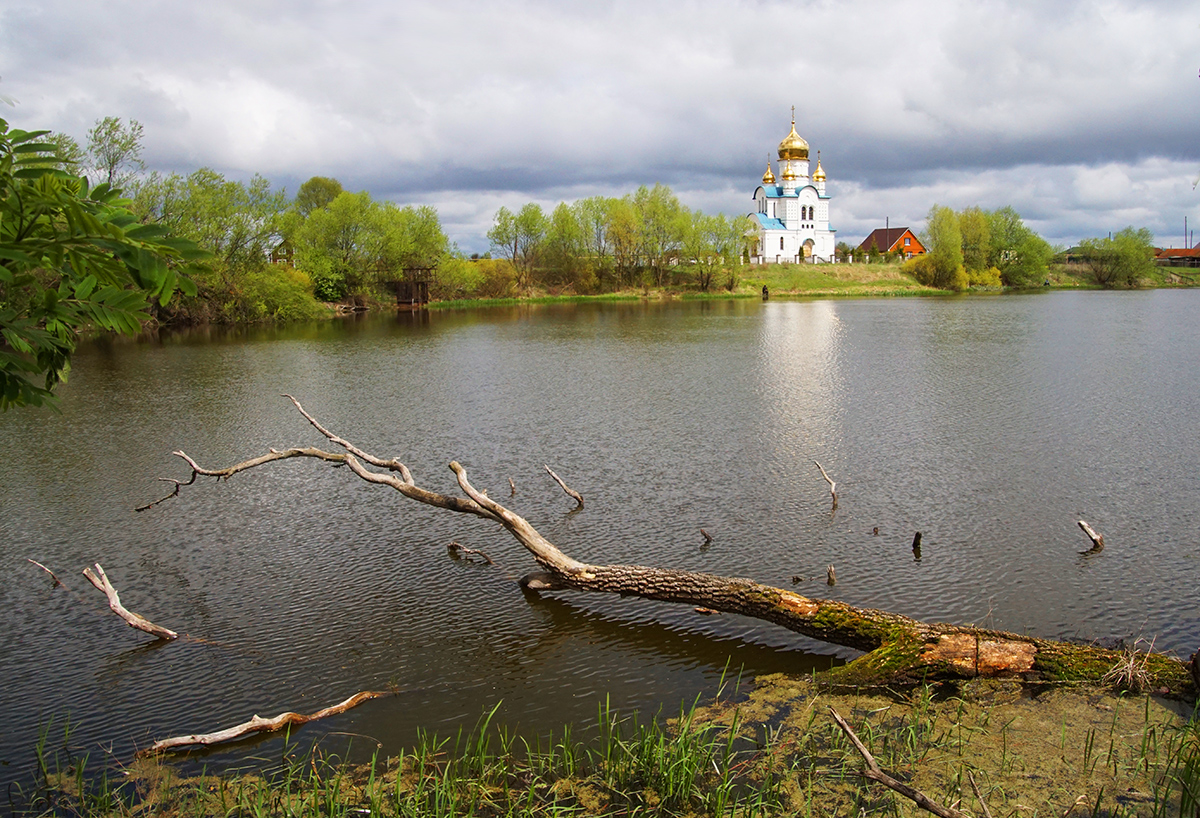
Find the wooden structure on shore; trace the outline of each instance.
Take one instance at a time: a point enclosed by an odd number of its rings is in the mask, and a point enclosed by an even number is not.
[[[424,307],[429,301],[429,285],[433,278],[434,266],[405,268],[403,272],[403,279],[382,282],[385,288],[396,296],[397,308],[419,309]]]

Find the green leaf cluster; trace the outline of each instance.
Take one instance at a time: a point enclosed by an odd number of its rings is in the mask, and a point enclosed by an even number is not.
[[[12,129],[0,118],[0,412],[14,406],[52,404],[54,386],[65,380],[80,332],[90,328],[135,335],[150,315],[151,304],[166,305],[178,291],[192,295],[196,288],[188,276],[207,254],[191,241],[173,236],[162,226],[139,224],[118,190],[104,183],[90,188],[87,179],[61,169],[71,161],[58,153],[59,145],[46,139],[49,132]]]

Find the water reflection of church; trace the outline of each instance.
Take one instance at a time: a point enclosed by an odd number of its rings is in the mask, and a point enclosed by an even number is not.
[[[758,235],[753,257],[753,263],[807,262],[829,262],[835,260],[835,230],[829,227],[829,196],[826,192],[826,178],[819,155],[814,173],[809,177],[809,145],[795,130],[794,107],[791,131],[779,144],[778,153],[779,180],[773,173],[769,157],[762,183],[754,193],[755,212],[750,215],[757,221]]]

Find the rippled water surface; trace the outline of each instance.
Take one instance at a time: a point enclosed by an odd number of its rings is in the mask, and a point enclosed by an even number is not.
[[[753,621],[645,601],[573,594],[525,597],[514,582],[533,562],[493,524],[427,509],[314,461],[287,461],[218,483],[206,480],[144,514],[131,511],[170,488],[154,478],[188,476],[171,452],[180,447],[206,465],[222,466],[276,447],[322,443],[279,393],[292,392],[329,427],[376,454],[403,458],[424,485],[451,492],[450,459],[572,555],[589,561],[636,562],[751,577],[818,595],[934,620],[981,623],[1053,637],[1146,639],[1186,655],[1200,645],[1200,447],[1195,434],[1200,378],[1200,291],[1138,293],[1057,293],[996,298],[568,305],[392,316],[277,330],[89,346],[79,353],[58,414],[29,409],[0,415],[0,552],[8,579],[0,586],[0,784],[29,775],[39,725],[71,719],[72,746],[119,760],[158,737],[222,728],[257,714],[315,710],[363,689],[394,686],[401,692],[302,731],[304,741],[369,736],[394,754],[422,727],[446,734],[500,701],[499,719],[528,733],[591,720],[605,695],[620,709],[669,710],[716,686],[726,665],[745,673],[804,672],[854,655]],[[191,637],[162,646],[120,624],[78,571],[100,560],[130,608]],[[277,738],[214,753],[205,764],[277,752]],[[452,560],[445,547],[453,540],[493,555],[494,568]],[[1084,558],[1081,517],[1106,536],[1106,551]],[[588,499],[580,513],[541,468],[546,463]],[[833,514],[815,459],[839,482],[840,508]],[[68,585],[57,590],[27,557],[52,567]],[[909,548],[914,531],[924,533],[921,560]],[[828,564],[837,566],[838,586],[823,583]]]

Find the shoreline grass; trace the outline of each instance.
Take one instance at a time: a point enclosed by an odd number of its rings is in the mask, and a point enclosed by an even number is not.
[[[597,728],[578,740],[568,725],[553,737],[521,738],[494,724],[495,707],[470,731],[446,738],[423,733],[414,747],[357,767],[318,749],[296,753],[296,736],[278,764],[254,773],[183,777],[166,762],[140,761],[118,782],[106,777],[90,780],[80,759],[50,773],[48,760],[43,787],[23,804],[8,804],[13,815],[131,816],[353,816],[635,816],[879,815],[900,818],[919,814],[915,806],[889,790],[861,778],[862,761],[828,714],[830,705],[845,716],[883,768],[940,803],[983,815],[970,782],[974,778],[993,816],[1193,818],[1200,789],[1200,728],[1188,708],[1151,696],[1128,697],[1098,688],[1032,690],[1017,683],[967,682],[957,688],[831,693],[811,679],[780,676],[760,678],[747,698],[685,706],[670,720],[620,715],[601,703]]]

